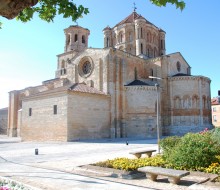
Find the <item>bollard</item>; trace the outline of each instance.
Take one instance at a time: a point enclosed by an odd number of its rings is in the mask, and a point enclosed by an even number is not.
[[[38,149],[35,149],[35,155],[38,155]]]

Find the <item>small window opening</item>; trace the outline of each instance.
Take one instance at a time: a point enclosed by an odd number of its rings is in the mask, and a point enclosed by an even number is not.
[[[85,43],[85,36],[83,34],[82,39],[82,43],[86,44]]]
[[[141,38],[143,38],[143,31],[141,27]]]
[[[106,44],[108,48],[109,46],[109,39],[107,36],[106,42],[107,40]]]
[[[77,42],[78,40],[78,36],[79,35],[75,34],[75,37],[74,41]]]
[[[143,44],[141,42],[141,54],[143,54]]]
[[[55,116],[57,113],[57,105],[54,105],[53,108],[53,112]]]
[[[32,116],[32,108],[29,108],[29,116]]]

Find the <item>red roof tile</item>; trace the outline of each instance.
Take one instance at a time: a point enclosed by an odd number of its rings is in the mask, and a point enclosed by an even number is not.
[[[104,94],[105,96],[105,93],[101,91],[98,90],[98,89],[91,87],[88,86],[84,83],[77,83],[73,85],[67,90],[69,90],[75,92],[82,92],[86,93],[99,94]]]
[[[147,22],[146,23],[153,25],[153,24],[148,21],[142,16],[136,13],[137,12],[132,12],[131,14],[120,22],[114,26],[114,27],[127,23],[132,23],[137,19],[143,19]]]
[[[211,100],[211,104],[214,105],[219,105],[220,104],[217,96],[216,98],[212,98]]]
[[[98,89],[91,87],[88,86],[84,83],[74,83],[76,84],[71,84],[64,86],[48,90],[41,92],[36,93],[29,96],[29,97],[25,97],[24,99],[28,99],[30,97],[34,97],[39,96],[51,94],[59,92],[71,91],[74,92],[80,92],[85,93],[98,94],[107,95],[103,92],[98,90]]]

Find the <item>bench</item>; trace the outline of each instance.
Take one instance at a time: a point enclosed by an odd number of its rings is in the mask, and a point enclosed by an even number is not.
[[[140,158],[142,154],[145,154],[149,157],[151,157],[152,153],[157,151],[153,149],[148,149],[146,150],[138,150],[129,152],[129,154],[133,154],[134,155],[138,158]]]
[[[170,169],[158,167],[147,166],[145,167],[138,168],[138,171],[146,173],[146,177],[149,177],[152,181],[156,181],[157,180],[157,176],[160,175],[164,176],[168,176],[168,179],[170,183],[177,184],[180,182],[180,178],[181,178],[190,174],[190,172],[181,170]]]

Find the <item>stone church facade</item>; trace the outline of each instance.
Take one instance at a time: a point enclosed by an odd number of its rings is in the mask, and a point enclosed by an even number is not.
[[[159,93],[159,124],[161,135],[182,135],[188,132],[196,132],[211,127],[210,79],[203,76],[191,76],[191,68],[182,55],[178,52],[167,55],[165,47],[165,32],[134,11],[126,18],[111,28],[109,26],[103,29],[104,37],[104,48],[88,48],[89,30],[79,26],[71,26],[64,30],[66,39],[64,53],[58,55],[57,68],[54,79],[44,81],[41,85],[10,92],[8,131],[9,136],[21,136],[23,140],[37,140],[41,141],[48,140],[70,141],[82,139],[115,138],[127,137],[148,138],[156,137],[157,131],[156,123],[157,119],[157,93]]]

